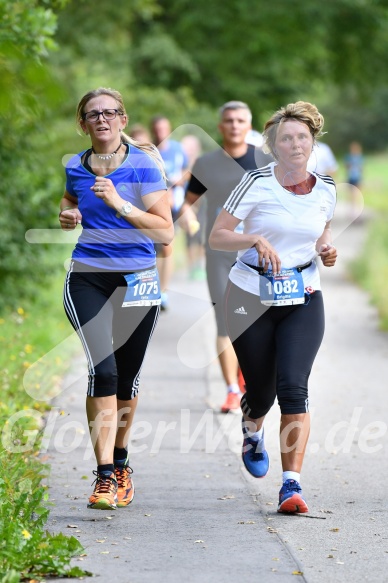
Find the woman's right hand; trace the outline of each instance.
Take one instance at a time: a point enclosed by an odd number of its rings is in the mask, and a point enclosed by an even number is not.
[[[268,241],[263,237],[259,237],[254,246],[258,253],[258,263],[259,267],[263,267],[266,272],[268,269],[270,263],[272,265],[272,274],[280,273],[281,269],[281,262],[279,257],[276,251]]]
[[[59,221],[62,229],[66,231],[74,230],[78,224],[82,222],[82,216],[78,208],[68,209],[62,211],[59,216]]]

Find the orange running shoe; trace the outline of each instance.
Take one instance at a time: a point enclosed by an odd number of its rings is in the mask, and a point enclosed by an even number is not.
[[[231,410],[235,410],[240,408],[241,393],[228,392],[227,396],[225,401],[221,407],[221,411],[222,413],[226,413],[230,411]]]
[[[96,471],[92,472],[96,476],[94,492],[90,497],[87,507],[92,509],[111,510],[117,508],[117,495],[118,485],[114,473],[108,475],[100,474]]]
[[[245,379],[244,378],[240,367],[238,367],[238,383],[240,390],[240,391],[243,395],[246,391]]]
[[[123,466],[115,466],[115,477],[118,485],[117,496],[118,500],[117,503],[117,507],[124,507],[130,504],[133,500],[135,491],[133,481],[131,477],[133,471],[131,467],[127,465]]]

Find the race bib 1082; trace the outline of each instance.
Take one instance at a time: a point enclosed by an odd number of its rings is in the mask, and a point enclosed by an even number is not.
[[[271,271],[266,272],[260,275],[260,299],[262,304],[270,306],[284,306],[288,305],[301,304],[305,303],[304,286],[303,278],[301,272],[298,272],[297,268],[283,269],[279,274],[273,275]]]

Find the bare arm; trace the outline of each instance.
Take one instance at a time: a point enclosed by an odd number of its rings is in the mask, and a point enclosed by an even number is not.
[[[332,221],[328,221],[325,226],[325,228],[321,236],[317,241],[316,245],[316,249],[318,253],[322,260],[323,265],[329,267],[334,266],[337,258],[337,252],[336,248],[332,245],[331,222]]]
[[[198,195],[190,191],[186,191],[185,199],[179,212],[179,217],[178,221],[180,226],[188,233],[192,233],[193,227],[197,225],[197,203],[200,199],[201,195]]]
[[[278,273],[281,269],[281,261],[276,251],[268,241],[262,236],[255,234],[248,234],[236,233],[235,229],[241,221],[229,213],[224,209],[222,209],[213,226],[209,239],[209,244],[212,249],[228,251],[235,251],[246,250],[250,248],[255,247],[258,254],[258,264],[266,270],[271,262],[273,272]]]
[[[61,228],[67,231],[75,229],[75,228],[79,222],[80,224],[82,220],[82,216],[78,208],[78,199],[71,195],[65,190],[64,194],[60,202],[60,207],[59,220]]]

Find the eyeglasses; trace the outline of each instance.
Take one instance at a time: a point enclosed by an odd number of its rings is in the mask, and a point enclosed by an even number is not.
[[[100,116],[101,115],[102,115],[104,119],[108,121],[112,120],[116,118],[117,114],[122,115],[117,109],[104,109],[106,110],[98,111],[93,110],[85,113],[82,115],[82,119],[91,123],[95,123],[99,120]]]

